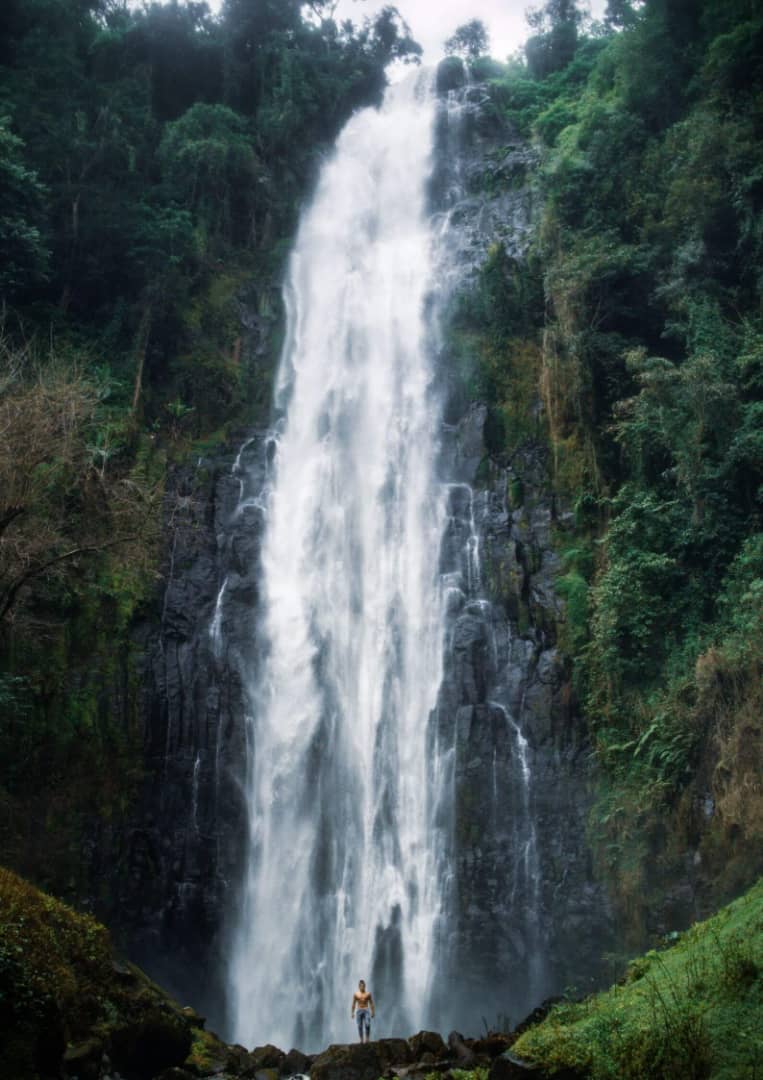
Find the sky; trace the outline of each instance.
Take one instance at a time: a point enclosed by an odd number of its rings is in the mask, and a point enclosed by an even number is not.
[[[436,63],[444,53],[443,43],[457,27],[473,18],[480,18],[488,28],[491,40],[491,56],[503,61],[520,47],[528,35],[525,13],[528,7],[541,6],[542,0],[339,0],[335,16],[339,20],[349,18],[358,23],[366,16],[372,15],[388,3],[395,4],[409,24],[414,38],[424,47],[424,63]],[[606,0],[588,0],[588,6],[593,17],[601,18],[606,5]],[[211,10],[218,11],[221,5],[221,0],[208,0]]]
[[[424,62],[433,63],[440,59],[444,52],[443,43],[458,26],[474,18],[480,18],[488,27],[491,41],[490,53],[495,59],[504,60],[521,46],[528,35],[525,13],[528,8],[541,6],[540,0],[339,0],[335,17],[339,19],[348,18],[360,23],[365,15],[371,15],[387,3],[394,3],[411,27],[413,37],[424,47]],[[590,13],[596,18],[601,18],[607,0],[589,0]]]

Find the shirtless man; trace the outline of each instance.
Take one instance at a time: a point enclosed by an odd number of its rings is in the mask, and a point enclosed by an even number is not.
[[[366,990],[365,981],[359,980],[358,989],[354,994],[352,1002],[351,1017],[356,1018],[360,1043],[368,1042],[370,1038],[370,1032],[371,1018],[375,1017],[375,1006],[372,994]]]

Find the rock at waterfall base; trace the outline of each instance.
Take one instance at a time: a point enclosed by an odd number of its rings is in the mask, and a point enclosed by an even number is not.
[[[310,1071],[311,1080],[377,1080],[385,1071],[387,1064],[383,1057],[379,1043],[353,1044],[355,1045],[333,1044],[315,1058]]]
[[[267,1045],[257,1047],[252,1050],[249,1056],[251,1066],[255,1072],[262,1070],[273,1070],[280,1071],[286,1056],[285,1052],[272,1044],[265,1044]]]
[[[432,1031],[422,1030],[411,1037],[408,1041],[412,1056],[412,1060],[421,1062],[438,1060],[447,1056],[447,1047],[440,1034]],[[427,1055],[432,1055],[430,1059]]]
[[[282,1061],[280,1067],[281,1076],[287,1077],[291,1077],[308,1074],[311,1066],[312,1058],[293,1047],[286,1055]]]
[[[542,1074],[537,1067],[518,1058],[506,1050],[492,1064],[489,1074],[489,1080],[524,1080],[529,1077],[538,1077]]]

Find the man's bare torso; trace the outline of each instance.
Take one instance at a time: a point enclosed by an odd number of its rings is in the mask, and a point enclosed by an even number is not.
[[[354,995],[354,1002],[357,1007],[361,1009],[368,1009],[370,1001],[372,996],[370,992],[367,991],[363,992],[357,990]]]

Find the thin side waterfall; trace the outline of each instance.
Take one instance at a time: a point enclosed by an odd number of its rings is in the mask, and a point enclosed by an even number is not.
[[[423,73],[388,90],[382,108],[357,113],[342,133],[301,224],[286,288],[288,326],[278,390],[282,418],[267,507],[262,559],[263,617],[258,639],[264,658],[250,688],[252,711],[248,744],[249,849],[241,912],[229,972],[234,1039],[249,1046],[267,1042],[315,1051],[331,1041],[351,1042],[350,999],[360,977],[366,979],[380,1004],[375,1036],[416,1030],[427,1022],[443,901],[448,792],[452,783],[452,747],[440,752],[430,726],[442,675],[444,605],[438,558],[445,521],[445,492],[435,479],[440,411],[431,386],[436,239],[427,208],[435,109],[429,76]],[[209,632],[216,641],[221,629],[216,615]]]

